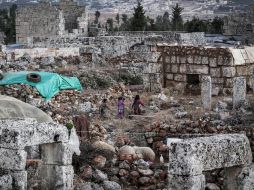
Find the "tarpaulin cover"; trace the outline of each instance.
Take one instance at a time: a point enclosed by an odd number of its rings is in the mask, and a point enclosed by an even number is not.
[[[22,84],[26,84],[37,88],[38,92],[47,100],[49,100],[61,90],[71,89],[75,89],[81,91],[82,87],[78,78],[76,77],[68,77],[62,76],[56,73],[42,72],[33,72],[23,71],[21,72],[11,72],[5,73],[3,74],[4,78],[0,81],[0,85]],[[35,73],[40,75],[41,77],[41,81],[36,83],[27,81],[27,74],[29,74],[30,73]]]

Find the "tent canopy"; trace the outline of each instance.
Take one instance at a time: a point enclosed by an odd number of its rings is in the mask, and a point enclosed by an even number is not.
[[[38,92],[47,100],[49,100],[61,90],[71,89],[75,89],[81,91],[82,87],[78,78],[76,77],[68,77],[62,76],[56,73],[42,72],[33,72],[23,71],[21,72],[11,72],[5,73],[3,74],[4,78],[0,81],[0,85],[22,84],[26,84],[37,88]],[[41,77],[41,81],[36,83],[28,81],[26,76],[30,73],[35,73],[40,75]]]

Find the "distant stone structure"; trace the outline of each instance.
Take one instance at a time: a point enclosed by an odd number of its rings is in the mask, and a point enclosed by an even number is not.
[[[249,44],[249,43],[253,44],[254,42],[254,5],[252,6],[250,6],[249,10],[245,12],[241,13],[233,13],[224,18],[224,35],[235,36],[239,36],[242,40],[245,43]]]
[[[87,36],[88,30],[88,15],[84,6],[78,6],[74,0],[61,0],[58,5],[54,6],[47,2],[40,2],[39,4],[22,7],[19,8],[16,13],[16,39],[17,43],[23,43],[27,44],[32,43],[33,37],[46,37],[46,38],[59,36],[80,35]]]

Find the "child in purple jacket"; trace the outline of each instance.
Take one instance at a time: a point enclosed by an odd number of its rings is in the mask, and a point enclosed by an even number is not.
[[[123,119],[124,115],[125,104],[124,103],[124,98],[123,97],[119,97],[118,100],[118,105],[117,103],[118,111],[118,117],[121,119]]]

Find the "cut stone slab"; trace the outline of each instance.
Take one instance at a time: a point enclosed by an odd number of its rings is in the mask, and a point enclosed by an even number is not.
[[[40,182],[39,187],[40,185],[40,189],[47,190],[53,190],[51,189],[58,190],[71,190],[73,189],[73,185],[74,171],[72,166],[71,165],[67,166],[47,165],[41,165],[39,169]]]
[[[203,171],[207,171],[221,168],[237,166],[245,165],[249,165],[252,161],[252,154],[249,141],[245,134],[228,134],[226,135],[217,135],[209,137],[205,137],[189,139],[185,139],[179,142],[172,143],[169,147],[169,159],[170,157],[169,166],[169,174],[176,175],[201,175]]]
[[[12,188],[12,176],[10,175],[3,175],[5,176],[1,176],[0,179],[0,189],[7,190],[11,190]]]
[[[188,176],[168,175],[168,190],[204,190],[205,188],[205,177],[204,175]]]
[[[10,149],[0,148],[0,167],[1,169],[12,170],[25,170],[27,154],[26,151],[22,150],[14,150]]]
[[[246,79],[243,77],[238,77],[234,78],[233,95],[233,106],[234,108],[238,108],[244,104],[246,100]]]
[[[63,142],[68,142],[69,139],[68,130],[65,126],[54,123],[38,123],[33,119],[7,119],[5,120],[0,120],[0,147],[6,148],[17,149],[23,149],[27,146],[31,146],[48,143]]]
[[[25,171],[21,171],[19,172],[15,172],[11,174],[13,179],[13,189],[22,190],[27,190],[27,172]]]
[[[52,143],[50,144],[45,144],[41,145],[41,156],[42,160],[45,164],[54,165],[71,165],[72,163],[72,158],[73,152],[70,148],[67,143]]]
[[[205,110],[209,110],[211,109],[212,97],[212,84],[211,77],[209,76],[204,76],[202,77],[201,90],[201,97],[203,106]]]

